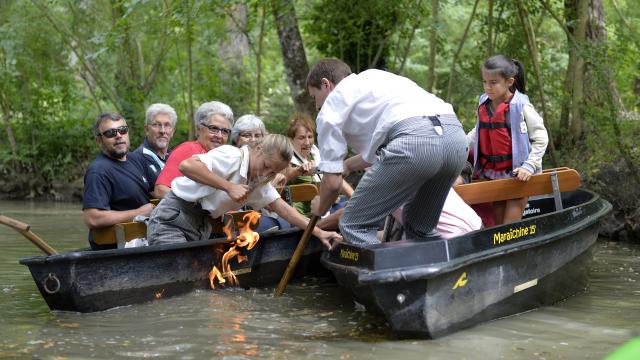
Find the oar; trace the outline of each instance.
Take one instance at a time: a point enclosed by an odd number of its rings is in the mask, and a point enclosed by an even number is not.
[[[43,240],[35,234],[30,230],[30,225],[21,222],[6,216],[0,215],[0,223],[10,227],[20,233],[29,240],[35,245],[48,255],[52,255],[57,254],[57,251],[50,246]]]
[[[288,283],[294,272],[297,265],[308,243],[314,228],[320,217],[313,215],[310,220],[305,230],[301,239],[298,244],[282,277],[274,293],[274,296],[277,297],[282,295]]]

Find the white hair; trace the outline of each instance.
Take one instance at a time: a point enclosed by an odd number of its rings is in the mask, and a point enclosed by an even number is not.
[[[263,135],[267,136],[267,132],[264,123],[260,118],[256,116],[251,114],[247,114],[242,116],[238,118],[233,126],[231,136],[231,141],[234,145],[240,133],[250,131],[254,131],[258,129],[262,131]]]
[[[165,114],[170,117],[172,126],[175,128],[177,121],[177,115],[173,107],[169,105],[161,103],[155,103],[148,107],[146,111],[146,117],[145,124],[150,125],[154,120],[156,115],[161,114]]]
[[[216,101],[212,101],[201,104],[196,113],[194,121],[196,127],[201,124],[207,124],[210,117],[214,115],[220,115],[229,121],[230,125],[234,124],[233,112],[229,106],[221,102]]]

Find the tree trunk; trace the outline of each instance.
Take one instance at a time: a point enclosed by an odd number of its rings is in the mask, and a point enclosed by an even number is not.
[[[486,48],[487,53],[487,57],[488,57],[492,56],[494,52],[493,35],[493,10],[494,4],[493,0],[488,0],[488,4],[487,25],[487,50]]]
[[[309,69],[302,39],[299,30],[293,0],[271,0],[272,10],[277,28],[278,35],[284,63],[285,71],[292,98],[297,111],[311,114],[315,114],[315,106],[305,87],[306,79]]]
[[[187,78],[187,91],[188,99],[187,106],[189,129],[189,139],[193,139],[195,137],[196,131],[194,119],[193,102],[193,39],[192,8],[191,0],[187,0],[187,13],[185,34],[186,38],[187,56],[187,71],[188,69]]]
[[[589,0],[577,0],[576,8],[577,20],[574,36],[576,51],[576,55],[573,69],[572,80],[571,119],[570,128],[570,137],[573,142],[580,140],[582,138],[584,127],[583,111],[584,105],[584,55],[586,40],[586,32],[588,17]]]
[[[431,0],[431,21],[429,31],[429,49],[428,68],[426,88],[427,92],[433,92],[434,87],[436,78],[435,75],[436,58],[437,50],[437,38],[438,24],[439,18],[438,14],[439,0]]]
[[[261,78],[262,74],[262,59],[264,43],[264,34],[266,15],[266,7],[264,3],[260,3],[260,26],[258,38],[258,49],[256,55],[256,113],[259,117],[261,113],[261,98],[262,94],[261,90],[262,84]]]
[[[246,35],[247,19],[247,9],[245,4],[236,4],[232,5],[225,22],[225,29],[227,34],[224,38],[219,47],[218,53],[222,61],[225,65],[225,72],[220,73],[221,85],[224,93],[227,97],[232,98],[236,97],[237,87],[245,77],[245,71],[243,61],[244,57],[249,53],[249,43]],[[237,102],[238,105],[243,102]]]
[[[17,150],[17,146],[12,126],[10,121],[13,115],[9,112],[5,112],[5,110],[3,110],[2,119],[5,125],[6,130],[7,138],[11,151],[11,152],[15,154]]]
[[[578,56],[574,36],[576,20],[576,7],[572,0],[566,0],[564,3],[564,21],[551,9],[549,3],[545,0],[539,0],[545,9],[554,19],[565,33],[569,45],[568,54],[569,55],[563,87],[563,91],[560,108],[560,125],[559,129],[560,133],[559,139],[563,139],[569,136],[568,130],[570,125],[571,107],[571,102],[573,90],[573,77],[576,57]],[[563,146],[559,142],[558,146]]]
[[[465,42],[467,38],[469,29],[475,15],[479,1],[480,0],[476,0],[474,4],[472,12],[470,16],[462,37],[455,53],[452,60],[451,65],[448,84],[447,90],[447,94],[446,98],[447,102],[451,102],[451,97],[453,85],[453,81],[455,72],[455,66],[457,62],[458,57]]]
[[[602,0],[590,0],[588,23],[586,34],[593,45],[595,61],[589,66],[587,74],[590,81],[587,83],[588,89],[587,93],[588,102],[594,106],[609,109],[609,116],[606,116],[610,121],[614,135],[614,140],[621,155],[636,183],[640,183],[640,174],[633,160],[632,150],[624,140],[622,136],[622,131],[619,125],[619,119],[623,116],[624,110],[624,106],[620,98],[613,73],[609,65],[607,39],[604,10]],[[606,85],[603,89],[602,82]]]
[[[549,114],[547,111],[546,103],[547,103],[544,90],[544,85],[540,69],[539,54],[536,42],[535,33],[526,9],[522,0],[519,0],[517,4],[518,6],[518,14],[523,26],[526,37],[526,41],[530,56],[533,65],[534,73],[538,87],[539,97],[539,103],[543,119],[546,119],[547,125],[546,126],[549,138],[549,153],[553,167],[558,167],[555,157],[555,148],[552,135]]]
[[[417,21],[416,22],[412,27],[412,29],[408,40],[403,52],[401,63],[398,69],[398,74],[401,75],[407,59],[408,58],[411,47],[412,42],[415,36],[416,31],[421,22]]]

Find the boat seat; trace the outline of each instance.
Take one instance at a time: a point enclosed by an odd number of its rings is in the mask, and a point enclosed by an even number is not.
[[[564,167],[560,168],[550,169],[545,170],[540,174],[534,174],[528,182],[522,182],[516,179],[502,179],[487,181],[479,181],[461,185],[454,186],[454,189],[467,204],[471,205],[519,198],[537,195],[551,194],[559,192],[572,191],[577,189],[580,185],[580,176],[576,170]],[[554,192],[554,175],[557,180],[557,190]]]
[[[294,202],[305,202],[310,201],[319,194],[319,188],[314,184],[307,183],[303,184],[298,184],[285,186],[281,194],[282,198],[290,204]]]
[[[117,244],[117,248],[123,248],[125,243],[130,240],[137,238],[142,238],[146,237],[146,224],[141,222],[128,222],[126,223],[119,223],[112,226],[101,228],[91,230],[93,239],[96,244],[103,245],[108,245]]]
[[[91,230],[94,242],[100,245],[111,245],[116,244],[118,248],[123,248],[126,242],[136,238],[142,238],[146,237],[146,224],[139,222],[129,222],[125,223],[119,223],[112,226]],[[318,188],[312,184],[299,184],[286,186],[282,193],[290,194],[291,201],[311,201],[318,193]],[[233,229],[243,226],[245,222],[243,218],[248,211],[239,211],[225,214],[222,219],[208,219],[212,226],[212,233],[224,233],[223,228],[224,224],[230,224],[231,216],[233,220]],[[251,227],[254,231],[258,225],[257,223]]]

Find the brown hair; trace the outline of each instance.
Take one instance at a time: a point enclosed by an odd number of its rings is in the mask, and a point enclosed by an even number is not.
[[[318,61],[309,72],[306,81],[306,87],[321,88],[321,79],[325,78],[332,82],[335,86],[343,79],[353,73],[352,72],[349,66],[341,60],[334,58],[326,58]]]
[[[290,139],[294,139],[297,131],[299,127],[303,127],[310,131],[315,135],[315,124],[311,117],[308,113],[296,113],[291,116],[287,127],[285,133]]]

